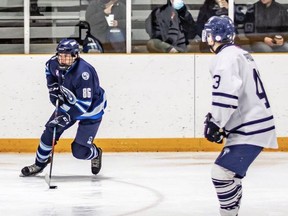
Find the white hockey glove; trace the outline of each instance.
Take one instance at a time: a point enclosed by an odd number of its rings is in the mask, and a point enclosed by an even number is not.
[[[212,116],[211,113],[208,113],[206,116],[206,118],[204,124],[205,126],[204,131],[204,135],[207,140],[211,142],[215,142],[219,144],[223,143],[223,140],[226,135],[224,131],[221,131],[221,130],[216,124],[211,121]]]

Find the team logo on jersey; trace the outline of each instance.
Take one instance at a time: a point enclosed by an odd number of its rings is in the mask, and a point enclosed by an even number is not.
[[[68,89],[63,86],[60,87],[62,93],[63,93],[67,101],[71,104],[75,104],[77,100],[76,96]]]
[[[82,77],[84,80],[88,80],[89,78],[89,73],[88,72],[84,72],[82,73]]]

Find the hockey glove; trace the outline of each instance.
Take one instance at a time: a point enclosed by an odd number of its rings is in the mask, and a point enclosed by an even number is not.
[[[53,119],[53,120],[48,123],[48,127],[54,128],[55,126],[58,133],[59,130],[60,131],[70,123],[71,119],[69,114],[67,113],[64,114],[59,116]]]
[[[205,124],[204,133],[205,138],[211,142],[215,142],[219,144],[221,144],[222,143],[225,136],[225,132],[221,132],[219,127],[214,123],[211,120],[212,116],[211,113],[209,113],[206,115],[206,119],[204,123]]]
[[[51,103],[55,106],[56,104],[57,99],[59,99],[59,105],[61,106],[65,101],[63,96],[60,90],[59,84],[57,83],[51,83],[53,84],[48,84],[49,95]]]

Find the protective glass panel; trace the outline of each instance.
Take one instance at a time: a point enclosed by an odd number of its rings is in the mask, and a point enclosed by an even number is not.
[[[24,18],[23,14],[24,14],[23,0],[1,0],[0,3],[0,53],[23,53],[24,51]]]

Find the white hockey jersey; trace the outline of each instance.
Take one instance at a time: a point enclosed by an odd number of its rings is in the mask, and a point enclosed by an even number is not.
[[[251,55],[246,51],[234,45],[225,45],[216,56],[210,67],[210,71],[213,80],[212,91],[212,108],[211,112],[212,116],[212,121],[221,128],[224,128],[228,136],[226,140],[225,146],[241,144],[250,144],[264,147],[265,148],[278,148],[274,120],[270,105],[257,67]]]

